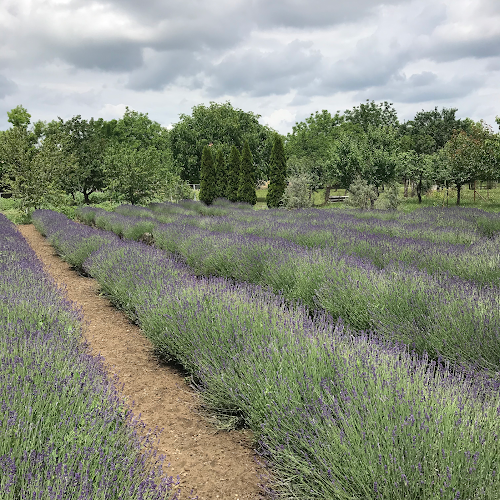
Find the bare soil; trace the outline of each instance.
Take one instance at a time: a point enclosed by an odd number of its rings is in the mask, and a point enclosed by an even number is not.
[[[32,225],[19,226],[20,231],[43,263],[47,271],[66,292],[68,298],[84,310],[84,335],[90,346],[91,353],[103,355],[110,376],[118,375],[122,394],[125,400],[133,404],[134,414],[139,415],[148,427],[163,429],[158,447],[159,452],[166,456],[166,463],[170,463],[167,474],[180,477],[182,498],[197,495],[200,500],[224,499],[233,500],[262,499],[259,486],[259,471],[252,445],[253,440],[250,431],[221,431],[199,412],[200,404],[199,397],[186,383],[181,373],[174,367],[160,363],[153,353],[153,346],[137,326],[132,323],[104,297],[99,295],[99,285],[95,280],[82,276],[56,255],[54,250]]]

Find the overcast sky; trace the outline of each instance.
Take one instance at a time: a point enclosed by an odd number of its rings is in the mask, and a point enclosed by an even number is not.
[[[190,113],[192,107],[201,103],[229,101],[236,107],[262,115],[261,121],[284,133],[291,131],[293,124],[317,110],[342,111],[368,99],[393,102],[401,121],[412,118],[416,112],[444,106],[458,108],[458,116],[484,120],[495,127],[494,118],[500,114],[500,0],[254,0],[0,0],[0,130],[8,127],[6,112],[21,103],[35,120],[67,119],[80,113],[84,118],[120,118],[126,106],[145,113],[165,126],[177,122],[180,113]]]

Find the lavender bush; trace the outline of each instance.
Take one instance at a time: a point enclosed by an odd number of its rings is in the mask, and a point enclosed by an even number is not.
[[[195,378],[208,405],[213,409],[248,424],[258,436],[262,457],[272,468],[274,480],[266,486],[272,494],[286,498],[354,499],[495,498],[500,488],[498,469],[500,418],[500,400],[497,382],[476,372],[452,372],[447,365],[412,353],[406,347],[381,340],[376,334],[354,333],[324,312],[312,314],[300,304],[291,305],[268,289],[215,277],[196,278],[187,267],[154,248],[132,242],[113,240],[94,251],[82,266],[134,317],[161,352],[180,361]],[[58,217],[44,219],[44,230],[49,234],[59,225]]]
[[[5,499],[128,499],[154,499],[177,498],[172,477],[163,476],[160,459],[151,450],[155,440],[155,433],[146,433],[144,427],[119,398],[114,381],[107,378],[101,359],[90,355],[81,337],[81,314],[64,298],[54,282],[46,275],[40,262],[13,224],[0,214],[0,383],[0,498]]]
[[[404,343],[421,354],[425,352],[435,358],[442,356],[454,363],[475,365],[479,368],[498,371],[500,364],[500,292],[497,286],[483,286],[442,272],[433,274],[398,261],[388,263],[382,269],[370,259],[339,252],[329,246],[308,248],[283,238],[219,232],[195,226],[181,218],[178,222],[167,224],[157,223],[151,231],[157,246],[183,258],[186,264],[199,276],[216,275],[269,287],[291,301],[299,300],[311,309],[322,308],[335,318],[341,318],[352,327],[358,330],[374,329],[388,340]],[[120,216],[104,213],[99,216],[111,221]],[[127,222],[140,229],[142,224],[129,217]],[[408,247],[402,246],[400,254],[404,256]],[[419,252],[425,252],[425,246],[420,245]]]

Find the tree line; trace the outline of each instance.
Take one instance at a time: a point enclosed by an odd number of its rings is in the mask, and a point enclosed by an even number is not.
[[[296,125],[286,137],[259,122],[260,115],[234,108],[229,102],[195,106],[190,115],[181,114],[177,123],[167,129],[144,114],[128,108],[119,120],[85,119],[78,115],[66,120],[59,118],[50,122],[31,122],[31,114],[21,105],[8,112],[9,130],[0,131],[0,191],[11,191],[24,210],[63,203],[64,197],[89,203],[94,192],[105,192],[112,200],[139,204],[155,199],[177,199],[190,196],[189,184],[201,184],[200,198],[208,204],[218,197],[255,204],[255,187],[264,180],[269,180],[267,204],[273,208],[298,197],[296,192],[313,190],[324,187],[326,203],[332,188],[348,188],[361,179],[377,197],[381,188],[397,181],[405,186],[405,195],[413,191],[419,200],[432,185],[457,187],[459,204],[461,187],[476,180],[490,181],[500,179],[500,156],[499,135],[482,122],[456,118],[456,108],[418,112],[412,120],[400,123],[392,103],[368,101],[343,112],[318,111]]]
[[[373,205],[380,188],[396,181],[404,185],[404,195],[408,196],[410,187],[421,203],[423,194],[435,185],[439,187],[455,187],[457,191],[457,204],[460,204],[461,187],[479,180],[491,181],[500,179],[500,135],[483,122],[456,118],[457,108],[444,108],[418,112],[412,120],[400,123],[393,103],[368,101],[342,113],[338,112],[333,115],[325,110],[312,114],[305,120],[296,124],[286,138],[286,148],[289,165],[310,176],[314,187],[321,186],[325,188],[325,203],[332,187],[348,188],[361,178],[375,194],[371,199]],[[500,117],[496,122],[500,127]]]

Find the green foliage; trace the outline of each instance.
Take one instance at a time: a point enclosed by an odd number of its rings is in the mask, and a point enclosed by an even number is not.
[[[193,199],[194,195],[193,191],[187,182],[181,178],[178,174],[174,173],[167,173],[166,177],[163,180],[165,184],[163,190],[160,184],[160,189],[159,196],[163,196],[163,198],[172,202],[177,202],[181,200]]]
[[[473,125],[469,130],[469,133],[462,130],[454,133],[443,149],[447,162],[447,177],[457,188],[457,205],[460,205],[460,193],[462,185],[482,177],[488,178],[492,173],[491,167],[496,167],[496,158],[491,153],[488,148],[486,139],[489,133],[486,129],[483,128],[483,123]]]
[[[282,198],[281,203],[285,208],[290,209],[307,208],[313,205],[311,182],[312,181],[310,175],[305,172],[302,172],[288,177],[287,182]]]
[[[234,202],[238,201],[238,191],[240,179],[241,162],[241,158],[237,148],[233,145],[229,159],[228,166],[228,173],[226,191],[225,196],[229,201]]]
[[[105,178],[103,164],[107,141],[104,135],[104,121],[100,119],[96,121],[92,118],[88,121],[78,115],[65,122],[60,118],[60,128],[68,139],[65,144],[66,153],[74,155],[76,161],[73,168],[62,180],[62,185],[65,191],[74,196],[77,191],[83,194],[85,203],[90,204],[89,197],[93,192],[104,189]]]
[[[65,137],[58,135],[51,135],[44,138],[36,148],[31,143],[30,133],[22,127],[13,127],[0,135],[0,155],[4,164],[3,183],[12,194],[17,207],[28,216],[32,210],[50,205],[58,205],[64,198],[64,194],[60,187],[60,179],[66,175],[73,168],[74,158],[70,155],[65,154],[63,145]]]
[[[223,150],[225,156],[228,157],[233,146],[241,149],[245,141],[248,141],[257,170],[257,176],[262,179],[267,178],[268,170],[268,161],[272,145],[272,137],[273,131],[268,127],[259,124],[260,115],[234,108],[230,102],[220,103],[210,102],[209,107],[203,104],[193,107],[191,115],[181,114],[179,122],[175,124],[169,133],[170,146],[172,150],[175,166],[182,171],[183,178],[195,183],[200,182],[200,170],[202,151],[205,146],[212,143],[215,148]]]
[[[287,166],[284,148],[282,138],[277,133],[275,136],[270,162],[270,181],[266,200],[268,208],[275,208],[279,206],[286,187],[286,176]]]
[[[217,198],[217,178],[213,159],[210,146],[205,146],[202,156],[200,174],[200,185],[199,200],[203,202],[207,205],[211,205],[213,201]]]
[[[393,181],[393,182],[389,184],[387,191],[387,209],[390,210],[397,210],[398,207],[400,203],[399,196],[398,197],[399,190],[399,186],[397,182]]]
[[[367,133],[368,133],[370,127],[397,127],[399,124],[397,113],[392,103],[385,102],[376,104],[373,100],[370,102],[367,98],[366,102],[354,107],[350,110],[346,110],[342,118],[346,122],[358,125]]]
[[[238,192],[238,201],[255,205],[257,200],[256,197],[256,172],[248,141],[245,141],[242,152],[240,174]]]
[[[169,171],[170,166],[167,154],[152,147],[136,149],[125,144],[115,144],[106,150],[104,158],[104,165],[107,187],[111,198],[117,201],[126,201],[132,204],[144,203],[153,199],[156,193],[161,192],[164,179]]]
[[[217,152],[215,160],[216,180],[216,198],[224,198],[226,195],[226,191],[228,180],[228,173],[223,151],[220,147]]]
[[[410,136],[412,147],[417,153],[424,154],[430,154],[442,149],[452,136],[455,130],[464,130],[467,126],[467,122],[456,118],[457,108],[443,108],[439,112],[437,106],[432,111],[422,111],[415,114],[414,119],[407,122],[401,126],[401,134]]]
[[[19,105],[7,112],[8,118],[8,122],[12,124],[16,128],[27,129],[30,123],[31,118],[31,114],[28,113],[27,109],[22,106],[23,105]]]
[[[110,139],[121,144],[125,144],[132,148],[139,149],[153,147],[159,150],[166,150],[169,148],[168,141],[168,131],[157,122],[150,119],[147,113],[142,113],[132,110],[127,107],[124,115],[120,120],[111,122],[107,125],[103,123],[103,135],[108,135]]]
[[[363,169],[364,162],[363,149],[360,145],[357,137],[342,130],[337,139],[331,142],[328,147],[328,151],[329,155],[325,170],[331,183],[336,182],[342,187],[347,187],[351,185],[356,176],[360,175]]]
[[[361,178],[362,177],[357,177],[353,183],[349,187],[349,197],[347,201],[348,204],[354,207],[362,209],[367,209],[373,205],[378,196],[378,193],[376,187],[368,184],[366,180]]]

